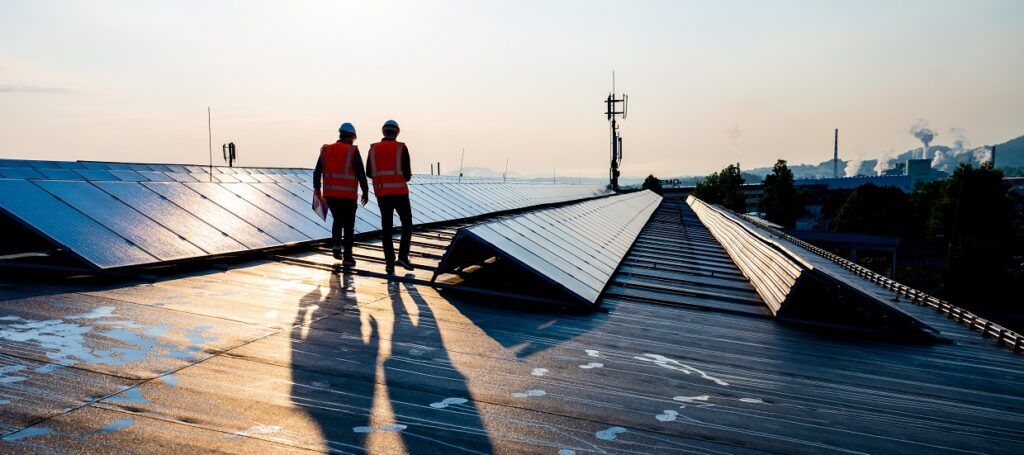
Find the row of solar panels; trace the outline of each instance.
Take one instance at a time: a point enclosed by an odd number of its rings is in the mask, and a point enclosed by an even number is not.
[[[288,181],[242,183],[123,181],[88,181],[53,179],[0,179],[0,210],[95,267],[103,269],[148,264],[270,247],[329,238],[332,219],[320,220],[311,210],[311,176],[302,182]],[[411,191],[414,224],[421,224],[454,220],[545,204],[563,202],[604,195],[608,191],[601,187],[578,185],[478,183],[474,184],[437,183],[419,183],[416,176]],[[372,197],[371,203],[357,211],[356,233],[380,230],[380,211]]]
[[[94,181],[171,182],[260,183],[283,182],[311,182],[312,169],[276,168],[208,167],[195,165],[120,163],[81,161],[49,161],[0,159],[0,178]],[[494,183],[501,180],[493,178],[461,178],[449,176],[419,175],[418,180],[426,182],[471,183]],[[533,184],[514,180],[509,184]]]
[[[587,304],[595,304],[622,260],[651,216],[660,204],[661,196],[649,191],[643,191],[587,201],[576,204],[541,210],[461,229],[451,243],[436,271],[437,275],[478,263],[490,256],[497,255],[509,260],[553,285],[560,287],[570,295]]]

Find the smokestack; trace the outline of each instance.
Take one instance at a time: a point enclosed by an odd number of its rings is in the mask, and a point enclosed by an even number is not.
[[[991,146],[991,153],[990,162],[993,169],[997,168],[996,167],[995,165],[996,161],[996,145],[992,145],[994,146]]]
[[[434,173],[434,163],[430,163],[430,174],[433,175]]]
[[[834,142],[834,149],[833,170],[833,178],[838,178],[838,129],[835,129]]]

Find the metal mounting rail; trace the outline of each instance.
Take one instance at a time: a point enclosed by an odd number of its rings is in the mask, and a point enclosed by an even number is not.
[[[999,344],[1016,353],[1024,353],[1024,337],[1016,332],[943,300],[895,281],[847,259],[789,235],[782,231],[767,224],[761,220],[744,214],[736,214],[747,221],[772,234],[829,260],[860,277],[882,288],[895,292],[897,298],[903,297],[913,304],[932,308],[951,319],[971,329],[979,332],[986,338],[991,337]]]

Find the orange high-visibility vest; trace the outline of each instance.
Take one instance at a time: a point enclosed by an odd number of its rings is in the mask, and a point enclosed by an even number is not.
[[[409,190],[402,171],[402,161],[405,144],[397,141],[383,141],[371,145],[369,152],[369,159],[374,192],[377,197],[393,195],[409,195]]]
[[[356,200],[358,196],[357,191],[357,180],[352,165],[357,150],[356,146],[340,142],[324,145],[321,150],[322,163],[323,191],[324,197]]]

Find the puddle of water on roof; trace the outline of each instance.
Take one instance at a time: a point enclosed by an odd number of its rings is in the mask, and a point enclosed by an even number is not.
[[[37,344],[46,353],[46,357],[55,361],[60,365],[68,366],[78,363],[119,365],[152,357],[163,358],[195,359],[201,352],[202,346],[219,339],[205,335],[212,326],[204,326],[186,329],[186,336],[191,344],[183,347],[157,341],[156,338],[165,336],[169,329],[162,325],[142,325],[130,320],[106,320],[116,316],[114,307],[105,306],[96,308],[86,313],[69,316],[65,319],[35,320],[14,316],[4,316],[0,320],[0,341]],[[104,338],[116,340],[119,345],[104,349],[90,347],[85,335],[91,333]],[[42,373],[49,373],[56,369],[58,365],[44,365],[35,371]],[[89,320],[91,325],[84,325],[68,320]]]
[[[609,440],[607,441],[615,440],[619,435],[628,432],[624,427],[611,427],[607,429],[599,431],[595,433],[595,437],[602,440]]]
[[[665,410],[660,414],[656,415],[655,418],[660,421],[665,422],[675,421],[678,416],[678,412],[673,410]]]
[[[136,421],[132,418],[124,418],[110,423],[99,429],[88,433],[83,434],[83,436],[88,436],[93,435],[113,432],[127,427],[132,425]]]
[[[641,356],[635,356],[634,359],[653,363],[664,368],[682,372],[686,374],[696,373],[703,378],[711,381],[723,386],[727,386],[730,384],[725,381],[711,376],[701,370],[661,355],[646,353]]]
[[[53,429],[42,427],[34,427],[30,428],[27,428],[11,434],[2,437],[1,439],[5,441],[17,441],[29,437],[43,435],[53,432]]]
[[[468,402],[468,400],[464,398],[454,397],[446,398],[439,402],[431,403],[430,407],[438,409],[443,409],[453,405],[459,405],[464,404]]]
[[[518,398],[539,397],[547,395],[546,391],[538,389],[531,389],[533,390],[528,390],[524,392],[520,392],[512,393],[512,397]]]

